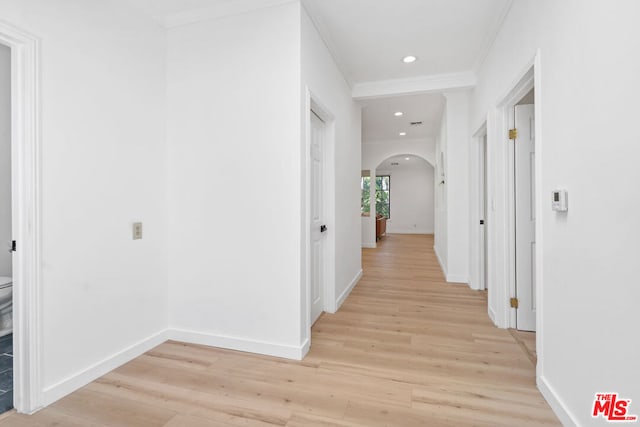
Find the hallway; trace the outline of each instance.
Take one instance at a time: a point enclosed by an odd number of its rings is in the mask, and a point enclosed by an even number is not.
[[[495,328],[487,316],[486,296],[463,285],[446,284],[433,250],[433,235],[391,235],[378,242],[378,249],[363,249],[364,276],[338,314],[325,316],[314,329],[314,345],[324,339],[323,345],[341,345],[342,351],[333,353],[330,369],[341,372],[358,373],[394,381],[387,386],[410,390],[410,399],[397,406],[376,404],[350,402],[344,418],[365,425],[520,425],[561,425],[535,386],[535,368],[508,331]]]
[[[378,249],[364,249],[364,277],[336,315],[324,314],[314,327],[312,347],[307,357],[301,362],[172,342],[167,342],[30,417],[13,414],[0,421],[0,426],[120,426],[263,426],[267,425],[382,426],[426,426],[449,425],[523,426],[560,425],[535,386],[535,368],[509,333],[493,327],[486,314],[486,302],[482,293],[471,291],[465,286],[445,283],[433,251],[433,237],[421,235],[389,235],[380,242]]]

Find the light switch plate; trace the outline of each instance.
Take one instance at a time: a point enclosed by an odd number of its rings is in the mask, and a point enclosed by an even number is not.
[[[135,240],[142,239],[142,222],[137,222],[133,223],[133,239]]]

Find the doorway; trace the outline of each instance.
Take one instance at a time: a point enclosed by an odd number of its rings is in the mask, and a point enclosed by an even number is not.
[[[325,303],[325,240],[327,229],[325,221],[324,196],[325,192],[324,183],[324,156],[326,137],[326,122],[311,108],[310,133],[310,234],[311,239],[310,250],[310,289],[311,309],[310,318],[312,326],[324,311]]]
[[[488,314],[497,327],[510,329],[514,332],[534,331],[528,348],[535,349],[536,369],[541,369],[543,362],[543,313],[542,296],[544,285],[542,262],[543,236],[541,224],[536,224],[536,219],[542,217],[542,170],[539,160],[543,146],[540,117],[542,93],[541,60],[538,51],[493,109],[488,110],[486,125],[487,143],[486,147],[487,205],[488,223],[486,264],[488,268]],[[479,131],[475,134],[479,139],[472,146],[481,147],[480,138],[485,135]],[[480,253],[477,243],[479,239],[474,238],[474,253]],[[481,258],[475,254],[472,259],[476,262]],[[473,155],[472,159],[476,162],[480,155]],[[472,201],[480,199],[475,196]]]
[[[479,283],[478,290],[487,290],[489,285],[488,282],[488,220],[487,162],[487,135],[485,130],[479,139],[478,156],[478,209],[479,241],[478,245],[479,251],[479,261],[478,265],[479,271],[478,277]]]
[[[11,123],[12,119],[11,104],[11,48],[0,43],[0,414],[13,408],[13,253],[14,249],[13,236],[13,219],[12,172]]]
[[[41,137],[40,104],[40,41],[37,37],[4,22],[0,22],[0,44],[7,48],[10,61],[9,95],[10,99],[10,130],[11,170],[10,175],[11,205],[11,235],[10,239],[11,261],[11,276],[11,285],[12,302],[11,306],[12,336],[4,339],[11,342],[13,359],[12,405],[19,413],[33,413],[43,405],[41,370],[42,356],[42,316],[41,267],[41,188],[40,143]],[[4,244],[0,243],[0,251],[5,252]],[[3,388],[0,380],[0,390],[9,391]]]
[[[514,107],[513,112],[513,150],[514,207],[515,269],[515,280],[514,305],[516,309],[516,329],[524,331],[536,331],[536,279],[535,275],[536,255],[535,247],[536,243],[535,229],[536,225],[535,194],[535,126],[534,89],[530,90]]]

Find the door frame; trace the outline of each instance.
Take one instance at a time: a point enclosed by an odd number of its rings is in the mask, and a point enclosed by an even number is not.
[[[508,132],[513,122],[515,105],[534,87],[535,143],[536,160],[535,171],[535,210],[538,221],[535,232],[536,244],[536,347],[538,364],[537,372],[542,373],[543,353],[543,318],[544,310],[543,297],[544,287],[543,264],[544,233],[543,218],[543,184],[542,161],[543,157],[542,82],[541,55],[539,49],[510,86],[506,93],[489,113],[487,151],[489,174],[489,218],[494,226],[490,228],[489,239],[489,261],[492,285],[489,289],[489,306],[493,305],[494,311],[492,319],[499,328],[515,327],[515,309],[511,309],[509,298],[515,294],[515,213],[513,154],[513,143],[510,143]]]
[[[481,228],[479,223],[482,192],[482,180],[480,163],[481,157],[480,146],[484,143],[483,139],[487,135],[487,146],[488,144],[487,122],[485,121],[474,133],[470,141],[470,171],[469,175],[470,195],[470,246],[470,270],[469,285],[471,289],[478,290],[484,290],[484,280],[481,276],[482,269],[481,262],[483,248],[480,247],[480,240]],[[485,191],[485,195],[488,201],[488,173]],[[485,165],[488,165],[488,155],[485,157]],[[485,217],[485,227],[489,221]],[[487,216],[489,216],[489,209],[487,209]],[[488,277],[488,271],[485,276]],[[486,153],[488,154],[488,146]]]
[[[515,106],[525,95],[535,87],[534,82],[533,70],[530,70],[512,91],[502,108],[502,124],[505,159],[505,188],[506,192],[505,197],[506,202],[505,235],[507,239],[507,282],[508,286],[505,307],[508,311],[508,328],[517,328],[517,309],[510,307],[510,298],[517,296],[516,285],[516,245],[515,172],[515,164],[514,160],[515,146],[514,141],[509,139],[508,131],[512,128],[515,121]],[[539,203],[539,198],[534,194],[534,201],[536,208]],[[533,145],[537,147],[535,141]],[[538,286],[534,282],[533,286]]]
[[[5,22],[0,21],[0,42],[11,49],[12,126],[11,135],[12,163],[12,189],[13,235],[17,243],[17,250],[13,255],[13,261],[14,389],[14,406],[19,413],[32,413],[42,407],[42,320],[41,259],[41,137],[40,96],[40,39]]]
[[[302,211],[303,216],[302,245],[303,258],[301,300],[301,342],[303,346],[302,358],[311,345],[311,239],[310,231],[311,221],[310,217],[311,197],[311,176],[310,172],[311,158],[310,146],[311,142],[311,109],[325,122],[325,133],[323,152],[323,214],[327,228],[323,250],[323,303],[325,312],[333,313],[337,310],[335,286],[335,143],[335,117],[331,112],[308,87],[305,87],[305,97],[303,121],[303,129],[304,135],[302,139],[304,145],[302,149],[303,157],[304,196],[302,198],[304,205]]]

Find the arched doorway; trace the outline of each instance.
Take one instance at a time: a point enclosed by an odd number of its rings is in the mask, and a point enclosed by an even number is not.
[[[363,217],[363,247],[375,247],[378,239],[383,238],[385,233],[412,234],[434,234],[434,168],[431,162],[418,154],[410,153],[397,153],[386,157],[377,162],[375,168],[364,170],[361,178]]]

